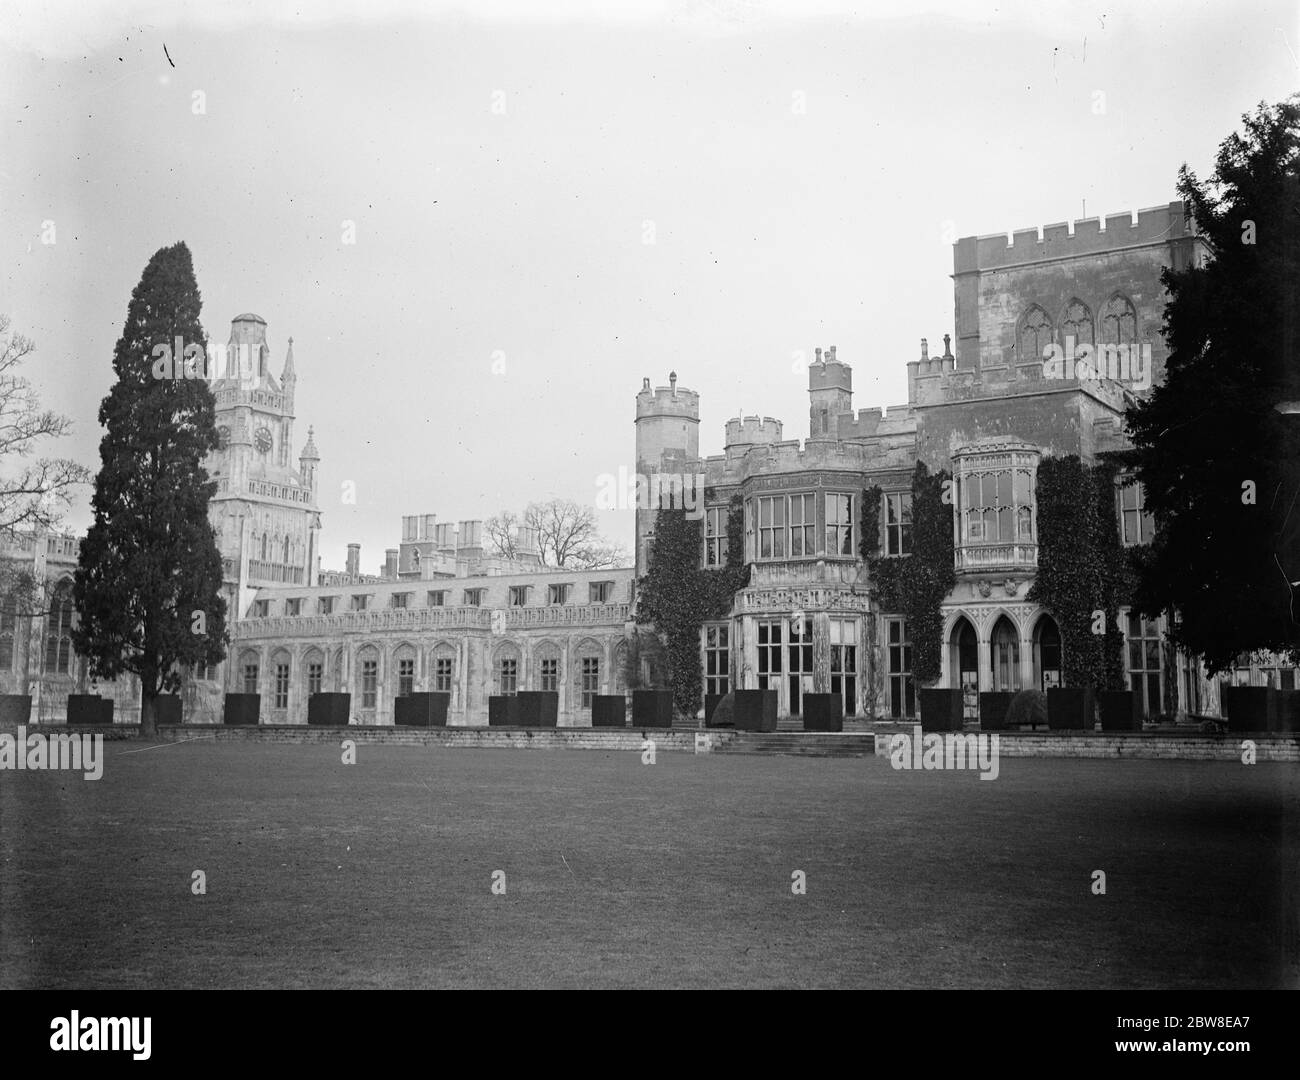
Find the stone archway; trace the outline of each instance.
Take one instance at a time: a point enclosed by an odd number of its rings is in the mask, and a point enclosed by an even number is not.
[[[952,626],[949,637],[949,671],[950,685],[963,691],[963,715],[972,719],[978,716],[979,670],[979,656],[978,639],[974,626],[967,616],[959,615]]]
[[[1057,621],[1050,615],[1044,612],[1035,623],[1033,634],[1033,669],[1035,687],[1043,691],[1063,685],[1063,644]]]

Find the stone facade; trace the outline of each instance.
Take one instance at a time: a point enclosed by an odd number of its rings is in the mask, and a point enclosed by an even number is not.
[[[769,417],[740,417],[727,422],[722,455],[698,455],[698,396],[675,383],[652,390],[647,379],[637,397],[637,457],[642,472],[703,472],[707,495],[704,565],[711,565],[725,541],[725,509],[734,495],[743,500],[745,559],[753,568],[727,619],[705,628],[702,641],[707,694],[742,688],[775,688],[781,714],[796,714],[807,691],[841,694],[847,716],[904,717],[916,715],[915,681],[910,678],[910,630],[898,614],[876,610],[858,552],[860,501],[864,487],[882,487],[881,543],[906,550],[910,478],[916,461],[953,473],[957,584],[942,606],[945,640],[939,686],[967,688],[969,715],[974,715],[978,692],[1061,686],[1061,642],[1053,615],[1026,599],[1037,568],[1035,481],[1038,464],[1044,457],[1076,454],[1087,464],[1124,447],[1123,409],[1164,375],[1161,267],[1205,259],[1206,249],[1176,203],[1138,213],[1007,234],[960,239],[953,247],[957,355],[945,334],[943,355],[932,356],[923,338],[919,358],[908,362],[907,404],[852,412],[852,369],[832,347],[818,350],[809,371],[809,428],[806,440],[784,439],[782,422]],[[1164,640],[1164,621],[1137,621],[1122,609],[1127,677],[1149,716],[1218,711],[1217,684]],[[1138,502],[1121,515],[1117,489],[1117,522],[1124,544],[1149,540],[1150,524]],[[1295,686],[1294,670],[1256,663],[1235,674],[1232,681]],[[1146,386],[1128,369],[1098,362],[1122,346],[1150,359]],[[653,551],[653,509],[638,510],[638,573]],[[1052,344],[1086,362],[1056,370],[1043,364]]]
[[[917,460],[954,474],[957,584],[942,606],[945,638],[940,685],[966,687],[971,711],[978,691],[1050,687],[1061,680],[1059,633],[1051,614],[1026,599],[1037,568],[1035,473],[1045,456],[1077,454],[1086,462],[1124,448],[1123,408],[1147,388],[1118,371],[1044,367],[1043,349],[1068,343],[1149,348],[1153,383],[1163,374],[1160,268],[1206,257],[1178,202],[1133,214],[958,241],[954,246],[955,355],[945,334],[943,354],[931,356],[926,340],[908,368],[907,403],[852,411],[853,369],[830,346],[810,365],[808,437],[788,440],[781,420],[756,415],[727,421],[721,454],[700,455],[698,394],[681,386],[643,383],[634,403],[637,474],[705,478],[703,566],[725,564],[729,502],[741,499],[749,580],[725,618],[704,628],[700,643],[707,695],[739,688],[775,688],[782,715],[798,715],[806,692],[839,693],[848,716],[907,719],[917,713],[909,628],[899,615],[875,608],[859,550],[862,490],[876,484],[884,491],[879,532],[885,554],[907,553],[911,473]],[[396,695],[433,689],[451,694],[450,724],[484,725],[489,694],[555,689],[561,726],[586,726],[591,695],[623,692],[636,582],[653,556],[654,509],[637,504],[634,567],[576,572],[541,567],[535,538],[521,530],[511,560],[485,554],[480,521],[440,522],[428,514],[403,518],[401,537],[376,575],[362,574],[357,544],[340,572],[320,569],[319,455],[311,433],[294,459],[296,371],[291,338],[278,378],[270,370],[266,322],[254,313],[232,319],[228,369],[212,383],[222,444],[207,464],[219,487],[209,511],[224,562],[232,641],[228,659],[214,670],[185,673],[186,721],[219,722],[225,692],[257,692],[263,723],[304,724],[312,691],[348,692],[355,723],[392,725]],[[112,695],[119,722],[138,719],[139,691],[134,679],[95,688],[70,647],[70,585],[79,541],[67,536],[28,536],[0,548],[0,561],[44,583],[49,602],[31,613],[4,604],[0,625],[0,690],[33,695],[33,720],[60,722],[71,691]],[[1149,715],[1218,712],[1218,684],[1167,645],[1162,620],[1148,623],[1122,614],[1127,677]],[[1296,672],[1266,659],[1237,670],[1231,682],[1296,686]],[[1125,543],[1150,539],[1141,504],[1118,505],[1117,526]]]

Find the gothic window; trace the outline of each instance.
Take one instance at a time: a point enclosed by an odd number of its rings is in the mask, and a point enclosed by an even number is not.
[[[378,697],[378,658],[373,650],[369,650],[359,655],[359,659],[361,694],[361,707],[367,710],[376,709]]]
[[[276,658],[274,665],[274,693],[273,708],[280,710],[287,709],[288,705],[290,678],[290,664],[286,656],[281,655]]]
[[[1103,310],[1101,322],[1102,342],[1106,344],[1126,345],[1135,343],[1137,338],[1136,321],[1136,312],[1133,305],[1125,295],[1117,293],[1108,300]]]
[[[511,696],[517,694],[519,660],[517,656],[511,655],[500,656],[497,663],[497,693],[501,696]]]
[[[558,671],[559,667],[559,657],[553,646],[547,645],[539,653],[539,690],[553,692],[558,691],[559,687]]]
[[[286,536],[283,542],[283,546],[282,563],[287,566],[290,562],[290,539]]]
[[[589,656],[581,658],[581,708],[586,709],[591,709],[593,697],[599,692],[599,658]]]
[[[1067,304],[1062,322],[1062,336],[1072,337],[1076,345],[1085,343],[1095,344],[1093,320],[1091,310],[1081,300],[1074,298]]]
[[[264,533],[261,540],[261,552],[260,559],[264,562],[268,559],[268,536]]]
[[[397,657],[397,696],[408,696],[415,692],[415,658],[411,647],[407,646],[402,649],[403,654]]]
[[[71,631],[74,609],[70,582],[63,582],[54,591],[47,620],[45,663],[44,670],[48,673],[68,674],[70,668],[72,652]]]
[[[1022,318],[1018,333],[1019,361],[1023,363],[1042,361],[1044,349],[1053,341],[1052,325],[1046,313],[1041,307],[1033,305]]]

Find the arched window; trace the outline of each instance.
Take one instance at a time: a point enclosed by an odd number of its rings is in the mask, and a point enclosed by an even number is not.
[[[1135,343],[1137,338],[1136,313],[1134,306],[1124,294],[1116,293],[1107,302],[1102,312],[1101,325],[1102,344],[1126,345]]]
[[[421,555],[419,549],[414,549],[412,552],[412,568],[417,571],[420,569],[421,561]]]
[[[995,692],[1012,692],[1020,690],[1019,645],[1019,636],[1015,628],[1006,617],[1002,615],[995,624],[990,640],[990,657],[992,668],[992,681]]]
[[[260,557],[263,562],[267,561],[268,553],[268,535],[263,534],[261,542],[261,552]]]
[[[70,669],[72,652],[71,631],[74,612],[71,583],[65,581],[58,586],[53,594],[47,619],[45,661],[44,669],[46,673],[67,674]]]
[[[282,563],[287,566],[290,562],[290,541],[288,536],[285,536],[283,543],[283,550]]]
[[[1095,345],[1093,317],[1090,308],[1077,298],[1073,298],[1066,306],[1062,321],[1062,336],[1073,338],[1076,345],[1085,343]]]
[[[1052,342],[1053,335],[1051,322],[1046,313],[1040,306],[1033,305],[1021,319],[1018,335],[1019,361],[1025,363],[1042,361],[1045,348]]]

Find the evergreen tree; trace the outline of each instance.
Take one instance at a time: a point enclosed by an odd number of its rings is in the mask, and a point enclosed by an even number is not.
[[[207,508],[216,488],[204,468],[205,456],[218,447],[214,399],[200,369],[207,344],[199,319],[201,303],[188,246],[178,243],[153,255],[131,297],[123,333],[116,346],[113,363],[117,381],[99,409],[99,421],[106,431],[100,446],[101,463],[92,500],[94,521],[82,546],[73,592],[80,623],[74,631],[74,646],[89,659],[94,677],[111,679],[127,671],[139,677],[142,693],[142,732],[153,733],[155,697],[180,689],[183,668],[224,658],[226,606],[222,593],[222,563]],[[197,361],[186,370],[184,351]]]
[[[1300,297],[1300,96],[1243,117],[1244,130],[1221,143],[1212,180],[1202,184],[1184,165],[1177,186],[1211,252],[1204,265],[1165,270],[1162,280],[1170,296],[1164,312],[1164,333],[1169,349],[1165,381],[1127,415],[1134,461],[1157,525],[1153,544],[1136,559],[1139,578],[1134,603],[1148,617],[1173,610],[1172,639],[1203,658],[1212,674],[1231,666],[1237,654],[1264,649],[1300,656],[1300,460],[1300,342],[1297,337]]]

